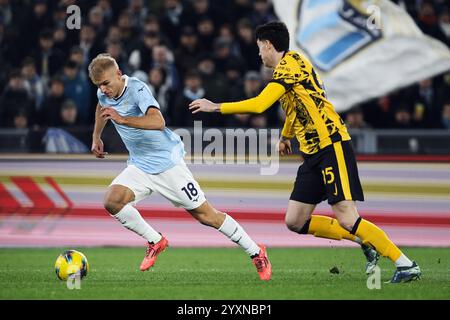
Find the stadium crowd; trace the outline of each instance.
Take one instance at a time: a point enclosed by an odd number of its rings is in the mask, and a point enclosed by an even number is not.
[[[281,127],[283,122],[283,114],[277,104],[260,115],[231,115],[226,117],[213,114],[192,115],[187,108],[190,101],[203,97],[216,101],[233,101],[255,96],[271,78],[271,71],[262,66],[254,36],[255,26],[277,19],[270,0],[132,0],[122,1],[100,0],[46,0],[22,1],[0,0],[0,128],[32,128],[92,126],[96,101],[96,87],[91,84],[87,75],[87,65],[98,53],[107,52],[114,57],[125,74],[137,77],[147,83],[161,106],[167,125],[174,127],[191,127],[194,120],[203,120],[203,127]],[[450,72],[355,107],[343,115],[350,128],[450,128]],[[417,1],[394,1],[405,6],[422,31],[450,45],[450,5],[447,0]],[[69,30],[66,25],[68,15],[65,9],[71,5],[79,5],[82,16],[81,30]]]

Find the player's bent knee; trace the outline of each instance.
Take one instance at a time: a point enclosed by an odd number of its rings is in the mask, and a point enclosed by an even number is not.
[[[106,198],[104,201],[104,207],[110,214],[114,215],[118,213],[126,204],[127,203],[118,202],[111,199]]]
[[[108,193],[105,197],[104,202],[103,204],[105,209],[111,214],[114,215],[118,213],[128,202],[125,197],[120,197],[122,196],[115,195]]]
[[[293,219],[286,217],[285,220],[285,224],[287,228],[291,231],[298,233],[301,231],[306,221],[298,221],[300,220]]]
[[[110,187],[105,195],[103,204],[105,209],[111,214],[114,215],[118,213],[123,207],[129,203],[134,200],[134,193],[129,189],[125,187],[117,185],[114,185]]]

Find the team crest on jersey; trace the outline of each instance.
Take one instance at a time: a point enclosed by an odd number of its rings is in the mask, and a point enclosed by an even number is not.
[[[300,0],[298,10],[298,26],[296,31],[295,38],[298,46],[308,54],[315,66],[323,71],[329,71],[367,46],[369,46],[382,37],[382,32],[381,28],[374,28],[368,21],[370,15],[367,8],[368,1],[356,0]]]

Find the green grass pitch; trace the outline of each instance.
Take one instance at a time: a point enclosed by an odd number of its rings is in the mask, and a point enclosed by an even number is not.
[[[272,280],[268,282],[259,281],[255,268],[245,253],[238,248],[169,248],[161,254],[152,270],[147,272],[140,272],[138,268],[144,253],[144,248],[107,248],[0,249],[0,299],[168,299],[172,300],[199,299],[215,300],[222,299],[292,300],[305,299],[450,299],[450,250],[446,248],[403,248],[405,253],[416,260],[422,269],[422,280],[401,284],[384,284],[394,273],[394,266],[390,261],[384,258],[380,260],[381,274],[381,289],[368,290],[366,283],[368,279],[364,273],[365,260],[361,251],[357,248],[269,248],[268,252],[273,268]],[[58,254],[67,249],[77,249],[87,256],[91,269],[87,277],[81,281],[81,290],[69,290],[64,282],[57,279],[53,266]],[[330,273],[332,267],[337,267],[340,273]]]

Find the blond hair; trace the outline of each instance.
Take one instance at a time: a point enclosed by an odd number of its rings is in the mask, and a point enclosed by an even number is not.
[[[93,59],[88,68],[89,76],[94,82],[97,79],[108,69],[112,67],[119,69],[118,65],[116,61],[111,55],[106,53],[103,53],[98,55]]]

